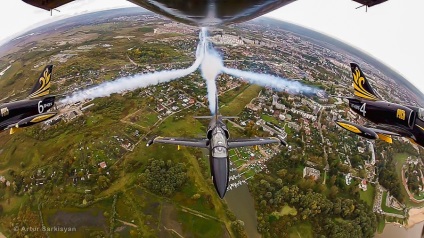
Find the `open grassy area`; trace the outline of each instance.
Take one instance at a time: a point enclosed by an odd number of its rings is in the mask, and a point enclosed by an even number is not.
[[[223,224],[215,220],[209,219],[194,215],[185,211],[180,210],[178,213],[178,219],[182,224],[184,233],[191,234],[192,237],[208,237],[213,238],[218,237],[222,237],[224,234]]]
[[[254,98],[258,95],[262,88],[262,87],[255,85],[251,85],[248,87],[241,93],[230,102],[221,107],[220,110],[223,115],[228,115],[235,116],[239,115],[246,105]]]
[[[372,207],[375,195],[375,188],[372,184],[368,184],[367,189],[367,191],[362,191],[362,190],[358,193],[360,193],[360,199],[364,201],[371,207]]]
[[[308,223],[301,223],[297,225],[290,228],[289,231],[289,237],[292,238],[313,238],[312,225]]]
[[[385,191],[382,196],[383,196],[382,199],[381,207],[384,212],[391,213],[395,214],[404,215],[404,212],[402,211],[397,210],[393,208],[389,207],[386,206],[387,192]]]
[[[386,224],[384,219],[382,219],[378,221],[377,232],[380,234],[383,232],[385,225]]]
[[[127,119],[127,121],[138,124],[144,128],[148,128],[152,126],[159,120],[158,117],[158,113],[149,108],[145,108],[147,109],[140,110],[130,115]]]
[[[250,84],[242,84],[242,85],[234,89],[228,91],[224,93],[219,96],[219,103],[223,105],[224,104],[230,103],[232,101],[241,93],[250,86],[248,85]]]
[[[280,125],[280,126],[282,125],[281,121],[278,120],[274,117],[264,114],[262,114],[261,117],[264,121],[271,122],[275,124],[276,125]]]
[[[402,167],[406,160],[410,155],[406,153],[398,153],[394,155],[394,156],[396,168],[396,173],[398,177],[399,181],[402,181]],[[405,188],[401,182],[401,193],[404,199],[405,205],[408,207],[421,207],[424,202],[422,203],[415,203],[410,200]]]
[[[282,216],[288,215],[295,216],[297,215],[297,211],[296,208],[288,206],[289,205],[286,205],[282,207],[281,211],[277,212],[273,212],[272,215],[279,216],[277,217]]]

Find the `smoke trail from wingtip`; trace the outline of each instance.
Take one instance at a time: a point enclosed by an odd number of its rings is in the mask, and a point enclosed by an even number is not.
[[[215,108],[216,110],[216,102],[215,98],[217,95],[216,78],[220,73],[223,67],[222,59],[206,39],[207,35],[207,29],[202,27],[203,36],[206,43],[205,46],[205,52],[203,60],[200,67],[203,78],[206,80],[207,90],[208,94],[209,108],[212,114],[216,113]]]
[[[206,43],[203,36],[201,31],[199,35],[200,40],[197,46],[196,55],[196,59],[194,63],[189,68],[183,69],[179,69],[169,70],[157,72],[146,74],[140,74],[132,76],[120,78],[116,80],[109,82],[105,82],[99,85],[92,88],[76,92],[69,96],[61,100],[59,103],[67,104],[71,104],[80,101],[101,97],[105,97],[109,96],[114,93],[119,93],[130,90],[136,90],[134,89],[155,85],[161,83],[167,82],[183,77],[192,73],[196,71],[201,64],[203,60],[205,52]]]
[[[283,78],[267,74],[256,73],[229,68],[223,67],[222,71],[233,76],[243,78],[251,83],[259,85],[265,87],[270,87],[279,91],[286,91],[290,93],[296,93],[296,94],[301,92],[307,94],[316,94],[319,90],[315,88],[308,86],[304,85],[297,81],[293,81]]]

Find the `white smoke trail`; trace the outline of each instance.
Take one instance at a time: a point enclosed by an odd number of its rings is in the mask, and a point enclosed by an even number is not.
[[[315,88],[304,85],[297,81],[292,81],[279,77],[267,74],[256,73],[229,68],[223,67],[222,70],[225,73],[238,77],[245,79],[251,83],[259,85],[265,87],[270,87],[279,91],[286,91],[290,93],[294,93],[296,94],[300,93],[311,94],[316,94],[319,90]]]
[[[215,114],[216,102],[215,98],[217,95],[216,78],[222,70],[223,66],[223,62],[221,58],[218,53],[214,49],[206,40],[206,28],[202,28],[203,35],[205,38],[206,43],[205,54],[202,63],[200,67],[203,78],[206,80],[209,104],[209,108],[212,114]]]
[[[126,91],[158,84],[171,81],[185,76],[190,74],[197,70],[203,60],[205,52],[206,45],[206,41],[204,40],[204,36],[202,32],[199,34],[200,40],[197,47],[196,54],[196,59],[192,66],[185,69],[181,69],[169,70],[157,72],[146,74],[142,74],[121,78],[110,82],[106,82],[92,88],[76,92],[69,96],[61,100],[59,103],[70,104],[80,101],[88,99],[92,99],[100,97],[105,97],[109,96],[114,93],[118,93]]]

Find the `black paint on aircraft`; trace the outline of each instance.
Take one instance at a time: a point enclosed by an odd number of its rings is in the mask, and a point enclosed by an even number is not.
[[[156,137],[148,141],[147,146],[149,146],[155,143],[174,144],[180,146],[180,145],[192,147],[207,148],[209,151],[209,158],[211,173],[216,191],[221,198],[223,198],[227,190],[229,178],[229,170],[230,163],[228,150],[233,148],[262,145],[266,144],[277,143],[285,146],[288,144],[281,138],[272,137],[264,138],[232,139],[230,139],[230,134],[223,120],[226,119],[231,119],[235,117],[226,117],[218,114],[218,100],[216,106],[216,113],[214,116],[200,117],[203,118],[208,118],[211,120],[207,129],[206,138],[202,139],[192,139],[163,137]]]
[[[404,137],[410,139],[410,141],[424,147],[424,109],[412,106],[407,106],[393,103],[382,100],[378,94],[371,86],[362,71],[357,64],[351,62],[351,69],[353,77],[354,97],[347,98],[349,102],[349,106],[354,112],[375,124],[375,127],[367,127],[350,122],[344,121],[335,121],[338,125],[345,129],[368,139],[380,139],[392,144],[392,136]]]
[[[10,129],[10,134],[13,134],[17,128],[27,127],[47,120],[53,117],[58,113],[54,112],[47,112],[54,106],[55,96],[49,96],[51,76],[53,66],[48,64],[44,69],[33,88],[30,94],[26,99],[18,101],[6,103],[0,105],[0,131],[6,130]]]

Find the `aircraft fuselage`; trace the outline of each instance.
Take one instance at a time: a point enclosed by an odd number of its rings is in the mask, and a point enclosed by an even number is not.
[[[223,198],[227,190],[229,177],[229,161],[228,144],[227,140],[229,136],[228,131],[225,125],[219,117],[217,120],[213,118],[210,123],[208,129],[207,135],[209,140],[209,156],[211,173],[213,180],[214,185],[216,190],[221,198]]]
[[[354,112],[387,130],[395,132],[403,136],[411,138],[419,145],[424,146],[424,121],[419,116],[419,109],[414,107],[409,107],[384,101],[375,101],[356,98],[348,98],[349,102],[349,106]]]
[[[30,117],[47,112],[48,110],[54,106],[55,96],[49,96],[47,97],[32,99],[24,100],[13,102],[7,103],[0,105],[0,131],[4,130],[11,125],[18,123],[23,120]]]

